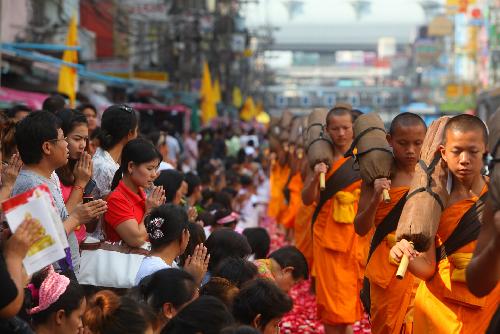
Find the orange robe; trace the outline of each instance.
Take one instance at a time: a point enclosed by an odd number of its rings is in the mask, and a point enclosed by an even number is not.
[[[318,308],[318,316],[323,323],[331,325],[351,324],[360,319],[362,310],[359,293],[362,286],[359,277],[363,275],[360,271],[358,243],[358,238],[354,230],[353,217],[351,223],[338,223],[333,216],[339,213],[334,210],[337,200],[340,193],[359,196],[361,181],[359,180],[348,186],[328,200],[321,208],[313,228],[313,248],[314,266],[313,271],[316,277],[316,292]],[[334,163],[327,176],[327,180],[347,159],[343,158]],[[353,203],[354,214],[357,209],[357,200]]]
[[[284,199],[283,189],[288,179],[290,169],[287,165],[283,166],[276,162],[275,162],[271,168],[270,177],[270,198],[268,206],[268,216],[275,219],[279,222],[280,216],[286,208],[285,197]]]
[[[403,280],[398,280],[395,276],[397,269],[397,265],[390,260],[389,252],[395,243],[395,231],[393,231],[377,246],[366,268],[365,276],[369,279],[370,283],[371,315],[371,329],[374,334],[390,334],[411,333],[412,317],[408,315],[412,309],[410,306],[415,292],[414,284],[415,278],[408,272]],[[377,208],[374,223],[377,228],[380,224],[406,193],[409,187],[396,187],[389,190],[391,202],[387,203],[381,202]]]
[[[477,241],[473,241],[438,263],[435,275],[428,281],[422,281],[417,291],[415,302],[414,333],[418,334],[431,333],[468,333],[473,334],[485,332],[498,306],[500,299],[500,284],[487,296],[480,298],[476,297],[469,291],[465,282],[465,269],[476,246]],[[436,247],[442,245],[455,229],[462,216],[478,199],[474,198],[460,201],[445,209],[442,214],[436,237]]]
[[[301,196],[301,192],[303,187],[303,183],[301,175],[297,172],[291,179],[288,188],[290,192],[290,201],[288,204],[287,209],[282,214],[280,223],[287,228],[293,228],[295,224],[295,219],[299,209],[302,202]]]
[[[305,257],[307,261],[310,272],[313,267],[313,244],[311,226],[311,222],[312,216],[316,207],[316,203],[308,206],[304,205],[301,200],[298,211],[296,216],[294,229],[295,229],[294,235],[295,245],[302,253]]]

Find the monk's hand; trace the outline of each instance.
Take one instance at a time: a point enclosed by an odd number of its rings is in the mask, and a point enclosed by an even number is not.
[[[373,194],[372,201],[378,203],[382,200],[382,193],[384,189],[385,189],[389,190],[391,186],[391,180],[390,180],[386,178],[379,178],[381,179],[376,179],[373,184],[374,191]]]
[[[417,257],[419,253],[415,251],[415,250],[410,242],[404,239],[401,240],[394,245],[390,251],[390,255],[395,261],[399,263],[404,255],[408,256],[410,260],[410,261]]]
[[[316,179],[319,179],[319,175],[322,173],[326,174],[328,171],[328,166],[324,163],[323,162],[316,164],[314,167],[314,174]]]

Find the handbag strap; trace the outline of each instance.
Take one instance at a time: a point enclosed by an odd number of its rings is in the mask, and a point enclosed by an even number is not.
[[[88,251],[94,251],[99,249],[109,251],[113,251],[125,254],[131,254],[148,256],[150,253],[150,251],[146,249],[138,247],[131,247],[123,243],[112,243],[106,242],[100,241],[102,242],[88,243],[83,243],[79,246],[81,251],[87,250]]]

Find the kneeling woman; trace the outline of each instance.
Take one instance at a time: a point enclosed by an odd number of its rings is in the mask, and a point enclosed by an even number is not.
[[[144,218],[149,214],[151,210],[165,202],[165,191],[160,187],[153,187],[153,182],[157,176],[157,169],[160,162],[160,157],[158,152],[150,142],[140,139],[134,139],[126,144],[122,152],[120,169],[116,172],[112,185],[112,192],[107,199],[108,207],[108,212],[104,215],[106,240],[113,242],[117,242],[122,240],[131,247],[140,247],[148,238],[147,232],[144,223]],[[153,188],[150,194],[147,198],[144,189]]]

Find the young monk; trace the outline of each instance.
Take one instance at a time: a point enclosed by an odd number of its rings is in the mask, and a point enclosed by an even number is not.
[[[352,324],[361,317],[359,295],[360,285],[359,281],[360,269],[357,255],[358,239],[355,234],[353,223],[357,207],[357,202],[361,182],[359,174],[352,167],[352,158],[344,158],[344,154],[351,146],[353,139],[352,117],[350,106],[335,106],[327,115],[326,122],[326,129],[334,144],[334,157],[333,164],[329,170],[325,163],[320,163],[314,166],[314,175],[306,181],[302,194],[304,205],[318,204],[313,215],[313,249],[314,265],[313,272],[316,278],[316,293],[318,308],[318,315],[321,321],[325,326],[325,333],[352,333]],[[320,173],[326,173],[326,189],[320,192],[319,185]]]
[[[420,153],[426,132],[426,126],[423,120],[417,115],[410,113],[403,113],[396,116],[391,124],[387,139],[393,150],[395,162],[395,170],[390,179],[383,178],[375,180],[373,185],[362,184],[359,205],[359,210],[354,221],[355,232],[363,237],[375,225],[377,237],[373,239],[365,275],[369,282],[369,289],[362,291],[370,299],[366,301],[370,310],[372,332],[379,334],[388,334],[411,333],[412,318],[409,311],[409,307],[414,285],[414,276],[408,273],[404,280],[396,280],[397,263],[389,261],[389,252],[395,241],[395,232],[409,188]],[[381,194],[384,189],[388,189],[391,199],[390,203],[383,203]]]
[[[449,120],[444,130],[444,139],[440,149],[442,158],[447,165],[452,177],[452,184],[449,203],[442,213],[436,236],[436,241],[427,252],[417,253],[405,239],[399,241],[391,250],[391,257],[399,262],[404,254],[410,257],[409,271],[422,280],[415,298],[414,333],[484,333],[498,305],[500,298],[500,284],[496,286],[489,294],[482,298],[475,297],[466,286],[465,269],[471,258],[477,240],[463,242],[460,238],[474,236],[474,231],[479,230],[484,197],[487,191],[487,185],[481,173],[488,135],[485,125],[479,118],[469,115],[460,115]],[[476,210],[476,214],[472,215],[467,211],[472,208]]]

